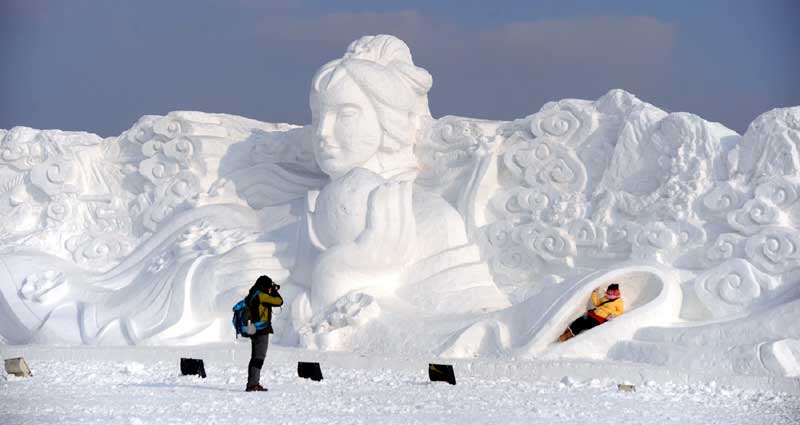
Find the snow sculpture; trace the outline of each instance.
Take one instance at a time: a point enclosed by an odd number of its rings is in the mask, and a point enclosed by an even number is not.
[[[617,89],[594,101],[569,99],[548,103],[532,115],[508,122],[449,116],[433,119],[427,105],[432,76],[414,63],[407,45],[393,36],[381,35],[356,39],[341,57],[322,66],[311,81],[311,125],[267,124],[235,116],[184,111],[142,118],[119,137],[18,127],[0,131],[0,337],[5,343],[180,344],[228,340],[229,309],[257,276],[266,273],[282,284],[287,307],[278,316],[276,342],[313,348],[435,354],[607,358],[694,367],[683,353],[690,346],[702,345],[705,358],[736,371],[749,364],[765,373],[796,375],[798,329],[785,323],[800,309],[800,150],[800,107],[772,110],[758,117],[743,136],[689,113],[668,113]],[[615,279],[631,300],[629,313],[560,346],[552,346],[553,335],[584,309],[581,299]]]
[[[318,165],[332,180],[317,194],[312,192],[309,198],[308,228],[311,240],[321,252],[313,262],[311,281],[311,304],[315,309],[324,308],[351,291],[372,289],[390,293],[398,290],[423,304],[439,283],[428,279],[446,269],[453,275],[464,269],[463,278],[436,289],[435,308],[441,311],[460,312],[476,309],[493,310],[509,306],[504,296],[495,287],[488,269],[473,266],[481,261],[477,248],[470,249],[462,219],[451,206],[437,195],[412,184],[419,168],[413,150],[422,128],[431,120],[426,97],[433,80],[426,70],[414,66],[407,45],[396,38],[383,35],[359,39],[350,46],[342,59],[330,62],[319,70],[312,80],[311,104],[315,159]],[[446,260],[436,257],[453,248],[460,253]]]

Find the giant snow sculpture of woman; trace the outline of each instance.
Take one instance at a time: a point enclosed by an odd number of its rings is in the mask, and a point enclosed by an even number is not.
[[[433,83],[430,73],[414,65],[407,44],[392,36],[381,35],[364,37],[352,43],[343,57],[323,65],[312,80],[310,103],[312,117],[314,157],[320,169],[331,179],[320,191],[311,191],[308,196],[307,233],[313,247],[294,271],[293,281],[310,283],[310,305],[315,312],[323,309],[344,295],[356,291],[378,295],[396,294],[418,308],[432,312],[476,312],[496,310],[510,305],[494,284],[487,267],[481,260],[478,248],[468,241],[463,218],[446,200],[413,184],[419,170],[413,147],[432,121],[427,102],[427,93]]]

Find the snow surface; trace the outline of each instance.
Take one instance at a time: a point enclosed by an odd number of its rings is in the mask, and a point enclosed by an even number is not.
[[[625,424],[772,424],[795,424],[800,418],[800,394],[796,384],[791,393],[759,387],[758,383],[775,386],[759,377],[733,384],[711,378],[694,379],[691,383],[678,379],[671,381],[667,372],[662,370],[662,379],[650,379],[646,368],[640,382],[622,378],[626,364],[571,362],[554,363],[485,361],[455,363],[457,386],[427,381],[425,358],[370,357],[336,353],[312,353],[297,349],[270,348],[261,381],[270,390],[266,393],[243,393],[249,344],[184,348],[148,347],[118,348],[20,347],[4,349],[4,358],[26,352],[35,376],[26,379],[13,377],[0,381],[0,423],[7,425],[55,423],[64,424],[357,424],[586,424],[608,423]],[[179,375],[178,358],[182,356],[204,358],[208,379]],[[316,382],[296,378],[296,360],[320,360],[325,380]],[[636,392],[618,392],[617,383],[636,383]],[[649,368],[653,378],[658,376],[655,368]]]

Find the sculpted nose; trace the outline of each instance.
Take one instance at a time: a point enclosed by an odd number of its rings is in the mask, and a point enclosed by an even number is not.
[[[320,119],[317,129],[317,135],[320,139],[324,139],[330,137],[332,130],[332,120],[325,113]]]
[[[324,116],[320,118],[320,120],[316,132],[317,139],[320,146],[324,148],[330,146],[332,143],[333,130],[332,121],[329,117]]]

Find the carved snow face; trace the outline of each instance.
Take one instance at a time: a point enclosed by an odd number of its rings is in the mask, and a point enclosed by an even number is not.
[[[381,144],[383,131],[377,114],[369,99],[350,77],[344,77],[331,85],[315,99],[311,99],[311,106],[314,129],[314,154],[320,169],[334,179],[365,163],[375,155]]]

